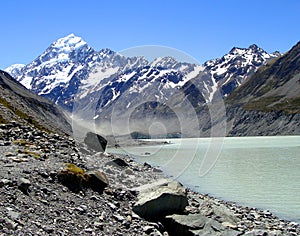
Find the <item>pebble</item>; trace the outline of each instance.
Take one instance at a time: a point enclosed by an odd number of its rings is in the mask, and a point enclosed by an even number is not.
[[[8,179],[2,178],[4,179],[0,179],[0,187],[2,187],[6,185],[8,185],[12,182]]]
[[[8,214],[9,217],[13,220],[15,220],[19,218],[20,217],[20,213],[12,210],[13,209],[9,209],[7,214]]]
[[[117,214],[114,214],[113,217],[119,221],[121,222],[125,220],[126,219],[122,216]]]
[[[21,191],[25,193],[28,193],[28,190],[31,185],[31,182],[27,179],[22,177],[22,178],[19,179],[19,181],[18,186]]]
[[[147,234],[149,234],[155,230],[155,227],[153,226],[147,225],[143,227],[143,231]]]
[[[113,210],[117,209],[117,206],[112,203],[108,202],[107,205]]]

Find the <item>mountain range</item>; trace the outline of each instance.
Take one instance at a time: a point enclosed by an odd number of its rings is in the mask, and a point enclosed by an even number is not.
[[[212,119],[210,104],[217,104],[224,99],[227,108],[225,112],[231,128],[227,129],[226,134],[244,135],[232,130],[238,122],[237,114],[242,111],[273,112],[272,109],[261,109],[257,104],[265,105],[261,99],[267,92],[272,93],[279,83],[268,82],[269,90],[261,89],[261,93],[256,94],[257,98],[245,95],[253,93],[253,84],[265,87],[264,82],[270,78],[281,79],[290,70],[297,75],[295,68],[291,66],[287,67],[285,72],[273,78],[274,67],[281,68],[277,63],[285,63],[286,57],[290,52],[282,55],[278,52],[268,53],[254,44],[246,48],[235,47],[221,58],[208,61],[201,65],[178,61],[170,56],[159,57],[152,61],[146,60],[143,56],[127,57],[108,49],[97,51],[92,48],[81,38],[71,34],[54,42],[36,59],[27,65],[13,65],[5,70],[28,89],[35,93],[51,100],[66,111],[72,112],[73,117],[93,122],[99,126],[102,133],[127,133],[131,131],[148,132],[152,127],[155,135],[168,134],[178,134],[189,137],[209,135],[213,126],[224,118]],[[281,92],[289,95],[290,91],[282,87]],[[277,95],[281,97],[280,103],[284,104],[284,95]],[[183,131],[183,123],[189,123]],[[273,102],[278,97],[272,95]],[[153,122],[157,122],[157,127],[153,127]],[[298,91],[295,86],[294,96]],[[260,103],[252,102],[260,99]],[[287,83],[287,79],[280,83]],[[293,77],[293,81],[298,79]]]

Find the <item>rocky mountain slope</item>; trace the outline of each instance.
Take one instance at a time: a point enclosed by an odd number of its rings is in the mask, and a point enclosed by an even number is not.
[[[216,92],[220,92],[222,96],[226,97],[248,77],[254,73],[258,68],[279,55],[279,53],[268,54],[256,45],[252,45],[248,48],[234,48],[222,58],[208,61],[202,65],[180,62],[170,57],[160,57],[151,62],[142,57],[126,57],[107,49],[103,49],[98,52],[93,49],[79,37],[72,34],[53,42],[37,59],[25,66],[18,65],[5,69],[27,88],[36,93],[50,99],[66,110],[72,111],[74,116],[88,120],[101,126],[102,132],[112,132],[109,128],[112,118],[116,127],[123,127],[122,121],[132,120],[134,131],[147,131],[152,123],[140,125],[147,113],[149,121],[154,118],[165,124],[167,133],[178,133],[178,118],[173,122],[163,121],[175,117],[175,110],[179,113],[193,113],[203,111],[203,107],[214,100]],[[192,102],[187,110],[186,103],[180,103],[187,97]],[[207,113],[198,116],[207,116]],[[196,128],[191,126],[190,130]],[[191,117],[195,115],[187,114]],[[123,129],[118,131],[122,133]]]
[[[229,116],[233,122],[233,128],[230,135],[266,135],[289,134],[300,134],[300,124],[299,126],[300,117],[300,43],[297,43],[291,50],[262,67],[250,78],[241,86],[237,89],[228,97],[227,102],[229,109]]]
[[[0,108],[1,112],[0,117],[1,123],[6,123],[14,120],[24,124],[28,123],[38,128],[52,132],[67,133],[71,133],[71,127],[67,120],[66,116],[61,112],[61,110],[50,101],[33,93],[29,91],[22,85],[14,79],[7,73],[3,71],[0,71]]]

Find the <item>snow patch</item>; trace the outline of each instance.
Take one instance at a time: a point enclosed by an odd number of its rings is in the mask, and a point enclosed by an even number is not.
[[[33,77],[25,77],[20,80],[19,81],[20,83],[28,89],[30,90],[32,88],[31,84],[33,79]]]
[[[44,87],[42,91],[38,93],[39,95],[48,94],[55,88],[60,85],[65,84],[67,84],[75,74],[83,68],[83,67],[84,66],[80,65],[73,70],[71,74],[70,72],[74,65],[71,64],[64,68],[60,71],[57,70],[52,72],[50,75],[46,76],[41,80],[37,82],[37,84],[43,82],[45,82],[47,86]]]

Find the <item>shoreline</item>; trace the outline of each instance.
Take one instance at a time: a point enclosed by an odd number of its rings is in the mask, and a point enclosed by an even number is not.
[[[300,229],[299,224],[280,219],[268,211],[262,211],[252,208],[239,206],[233,203],[223,201],[204,194],[200,194],[169,179],[160,170],[145,163],[139,163],[133,158],[127,155],[102,153],[89,150],[83,144],[77,143],[70,137],[44,132],[29,126],[13,123],[0,125],[0,162],[2,167],[0,171],[0,235],[138,235],[166,236],[181,235],[200,235],[300,235]],[[158,185],[156,191],[168,191],[171,187],[180,190],[179,193],[161,192],[158,209],[155,204],[148,208],[152,211],[166,207],[173,207],[177,204],[170,204],[179,197],[185,202],[180,211],[159,215],[153,220],[147,220],[134,210],[140,200],[142,193],[133,189],[142,188],[150,184],[158,184],[162,178],[168,184]],[[80,188],[76,191],[69,187],[74,187],[73,176],[83,178],[88,174],[95,176],[99,187],[99,183],[106,183],[102,189],[95,189],[93,185],[74,184]],[[71,173],[73,177],[62,180],[60,176],[66,172],[66,162],[80,168]],[[151,190],[145,197],[152,197],[155,191]]]
[[[191,190],[198,192],[201,194],[207,194],[211,196],[220,200],[231,202],[242,206],[246,206],[258,209],[259,210],[268,210],[272,212],[280,218],[300,224],[300,220],[298,212],[295,212],[295,209],[291,208],[279,208],[282,206],[280,205],[276,208],[277,205],[267,203],[272,202],[265,198],[267,200],[265,201],[254,201],[253,202],[251,198],[242,198],[242,201],[243,200],[247,199],[249,203],[245,202],[240,202],[238,198],[234,198],[237,196],[233,195],[232,194],[233,198],[231,198],[227,196],[232,196],[227,194],[224,195],[228,198],[224,197],[223,196],[222,192],[218,191],[219,195],[214,194],[210,192],[201,192],[201,188],[197,188],[200,186],[194,186],[188,185]],[[140,148],[136,150],[141,150],[141,153],[132,156],[133,159],[141,163],[143,162],[147,162],[147,155],[146,155],[142,152],[143,150],[144,149]],[[296,141],[296,145],[298,139],[294,139],[295,141],[291,142],[290,142],[292,147]],[[168,176],[167,173],[164,173],[165,177],[170,178],[172,178],[172,176]],[[295,138],[295,136],[285,136],[283,137],[290,138]],[[161,163],[161,160],[160,162],[150,161],[150,163]],[[293,204],[287,204],[282,207],[286,207],[291,205]],[[268,138],[274,138],[277,136],[272,136],[274,137],[265,137]],[[280,198],[284,201],[285,197]],[[145,149],[147,150],[147,145],[145,145]],[[157,168],[159,168],[159,166],[153,165]],[[267,206],[263,206],[265,202]],[[259,203],[259,206],[254,203]],[[172,139],[169,140],[173,143]],[[286,209],[292,209],[290,210],[284,210]],[[287,200],[289,199],[287,195]],[[300,136],[297,136],[297,138],[300,137]],[[234,137],[237,138],[241,138],[239,137]],[[149,155],[151,154],[150,150]],[[187,184],[189,183],[185,183],[183,184]],[[207,188],[210,189],[211,191],[211,188]],[[132,152],[135,153],[135,151]],[[293,194],[292,191],[291,194]],[[281,212],[279,211],[282,210]]]
[[[230,228],[241,231],[246,230],[253,230],[254,235],[260,235],[259,233],[263,232],[270,233],[267,235],[300,235],[300,224],[290,219],[286,219],[285,217],[281,217],[274,213],[273,213],[268,209],[264,209],[252,206],[229,200],[226,200],[208,193],[202,193],[198,191],[194,190],[190,187],[184,186],[187,190],[187,195],[190,203],[188,208],[186,212],[188,214],[198,214],[200,213],[206,216],[211,216],[215,213],[213,213],[207,209],[207,206],[214,208],[218,208],[219,207],[224,208],[229,217],[237,217],[238,221],[236,224],[230,222]],[[140,162],[134,157],[127,154],[115,154],[117,155],[130,158],[141,165],[146,165],[152,168],[157,169],[161,171],[161,177],[168,179],[174,179],[165,173],[157,166],[152,166],[146,162],[142,163]],[[201,204],[196,204],[196,208],[194,205],[195,199],[200,199],[205,209],[201,208]],[[216,214],[213,217],[218,218],[221,216]],[[284,233],[279,232],[282,230]],[[229,223],[224,221],[223,223]]]
[[[272,215],[273,215],[280,219],[284,221],[293,222],[299,225],[300,225],[300,218],[298,223],[297,220],[298,219],[292,219],[292,217],[286,215],[282,215],[271,210],[267,207],[260,207],[253,205],[236,201],[231,200],[223,198],[219,196],[215,196],[214,194],[208,193],[202,193],[199,191],[192,189],[194,188],[188,187],[192,191],[193,191],[202,195],[207,196],[213,199],[216,199],[222,202],[225,202],[230,205],[236,205],[240,207],[247,208],[255,209],[258,211],[268,211],[272,213]]]

